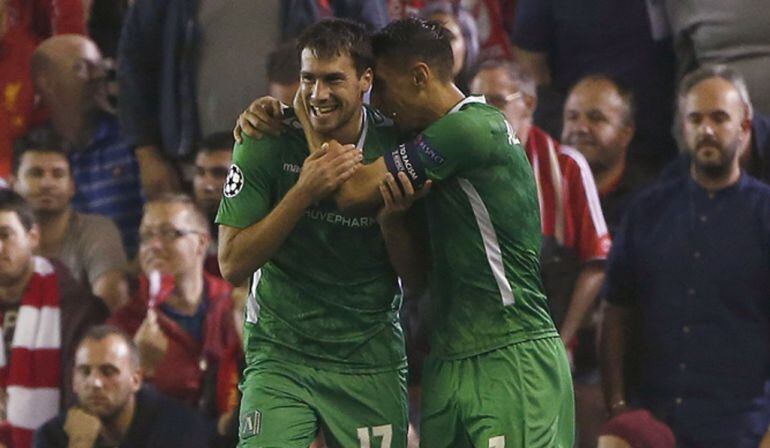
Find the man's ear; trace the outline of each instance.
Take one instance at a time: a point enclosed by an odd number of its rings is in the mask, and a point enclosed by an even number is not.
[[[752,117],[748,107],[744,105],[744,110],[743,119],[741,123],[741,127],[744,132],[749,132],[749,134],[751,133],[752,129]]]
[[[432,77],[432,73],[428,65],[422,62],[418,62],[413,66],[411,71],[412,75],[412,79],[415,86],[419,88],[424,88]]]
[[[33,252],[36,252],[39,246],[40,238],[40,228],[36,222],[28,232],[28,237]]]
[[[49,93],[51,90],[51,82],[48,77],[41,73],[33,74],[33,84],[35,91],[37,95],[43,98],[50,97]]]
[[[131,388],[134,393],[138,392],[141,388],[144,379],[144,375],[141,369],[137,368],[131,375]]]
[[[623,126],[622,132],[624,147],[628,148],[631,143],[633,139],[635,134],[636,128],[635,122],[631,121],[627,123]]]
[[[533,117],[535,111],[537,106],[537,97],[534,95],[530,95],[522,92],[524,102],[527,109],[528,114],[530,118]]]
[[[362,75],[359,78],[359,82],[360,92],[364,93],[370,90],[372,86],[373,80],[373,72],[371,68],[366,68]]]
[[[205,257],[209,246],[211,241],[211,238],[209,234],[205,232],[198,234],[199,242],[199,246],[198,250],[201,251],[202,256]]]

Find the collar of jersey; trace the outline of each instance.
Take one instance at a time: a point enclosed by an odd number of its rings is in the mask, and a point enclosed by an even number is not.
[[[481,95],[469,95],[462,100],[453,107],[448,113],[449,114],[457,112],[461,110],[461,108],[468,104],[477,103],[486,104],[485,98]]]
[[[364,145],[368,131],[368,120],[366,107],[362,106],[362,129],[361,134],[357,143],[356,148],[360,150],[363,150]]]

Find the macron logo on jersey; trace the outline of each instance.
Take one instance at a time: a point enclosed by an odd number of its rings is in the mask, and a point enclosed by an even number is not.
[[[300,165],[289,163],[284,163],[282,166],[283,171],[287,172],[296,173],[300,173],[301,169]]]

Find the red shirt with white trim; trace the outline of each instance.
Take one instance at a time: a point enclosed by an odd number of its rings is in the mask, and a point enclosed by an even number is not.
[[[535,175],[541,212],[541,224],[544,237],[553,237],[560,246],[574,250],[581,262],[606,259],[611,246],[611,239],[603,215],[593,176],[586,160],[578,151],[570,147],[562,145],[539,128],[532,126],[527,139],[526,151]]]

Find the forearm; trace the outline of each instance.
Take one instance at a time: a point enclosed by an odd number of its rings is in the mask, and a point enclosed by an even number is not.
[[[129,301],[129,290],[127,281],[122,270],[118,269],[112,269],[100,275],[100,276],[92,282],[92,293],[96,296],[102,299],[110,310],[110,312],[114,312],[124,306]]]
[[[338,208],[343,214],[352,215],[372,215],[382,206],[383,202],[379,190],[379,185],[383,180],[387,171],[383,159],[381,157],[370,164],[362,166],[353,174],[351,178],[342,184],[336,191],[333,196]]]
[[[399,218],[395,218],[381,224],[381,229],[388,253],[390,262],[401,280],[405,295],[411,297],[417,297],[426,289],[429,265],[425,243],[427,236],[414,221],[411,213]]]
[[[603,390],[607,409],[611,411],[613,406],[625,402],[624,365],[627,346],[627,328],[629,309],[607,303],[605,310],[600,333],[599,357]]]
[[[294,228],[312,202],[311,195],[294,186],[276,206],[273,210],[257,223],[243,229],[238,229],[220,225],[218,255],[221,271],[225,279],[236,285],[242,284],[254,272],[263,266],[277,251]]]
[[[601,288],[605,276],[602,263],[598,262],[589,262],[582,269],[576,281],[565,317],[561,327],[561,335],[566,344],[574,337],[581,325],[587,313],[592,309]]]
[[[93,448],[95,445],[95,441],[88,440],[70,439],[67,444],[67,448]]]

